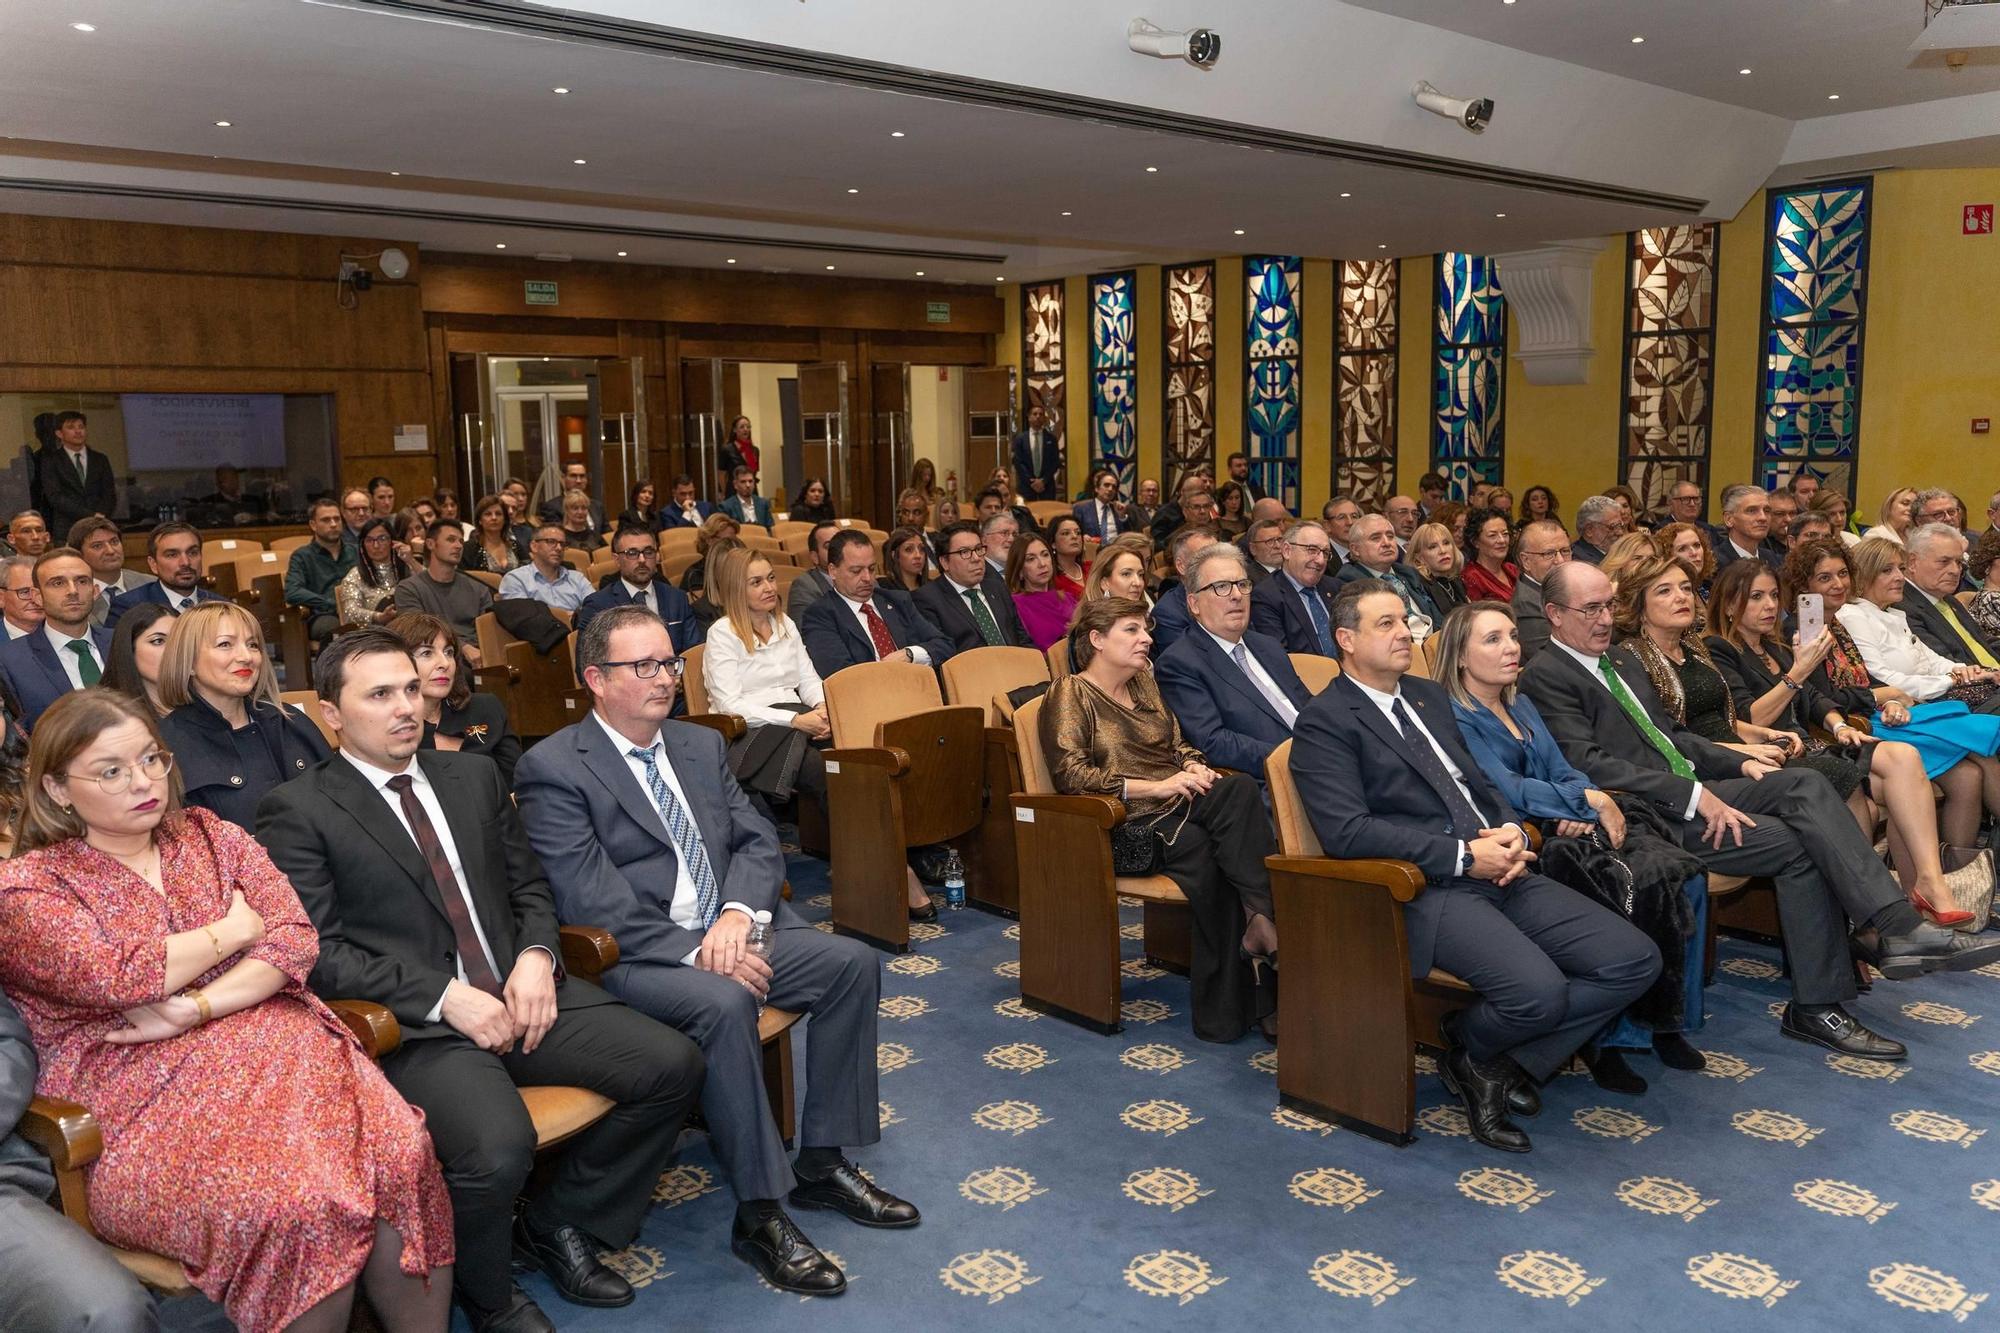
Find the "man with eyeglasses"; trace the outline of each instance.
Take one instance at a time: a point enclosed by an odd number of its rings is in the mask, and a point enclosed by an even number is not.
[[[75,548],[61,547],[48,551],[35,561],[33,573],[46,619],[38,632],[0,644],[0,673],[5,676],[21,706],[21,726],[31,729],[42,712],[68,691],[98,684],[106,666],[112,631],[89,623],[97,588],[89,565]]]
[[[1929,488],[1920,491],[1911,505],[1912,531],[1925,526],[1936,525],[1958,532],[1968,550],[1975,538],[1963,529],[1961,504],[1955,494],[1943,488]],[[1976,592],[1981,585],[1970,578],[1961,559],[1959,570],[1960,578],[1953,591]],[[1773,515],[1773,531],[1775,535],[1777,511],[1774,496]]]
[[[1240,770],[1264,783],[1266,758],[1287,738],[1311,695],[1278,641],[1250,629],[1251,586],[1243,554],[1231,544],[1214,542],[1196,551],[1185,567],[1182,586],[1194,625],[1165,651],[1155,651],[1155,679],[1186,740],[1205,754],[1212,765]]]
[[[1782,1016],[1781,1034],[1863,1060],[1894,1061],[1905,1058],[1904,1044],[1869,1031],[1842,1007],[1857,995],[1846,922],[1855,922],[1853,947],[1891,979],[1978,967],[2000,956],[2000,939],[1983,942],[1922,921],[1827,780],[1814,769],[1771,766],[1705,740],[1669,717],[1638,658],[1628,648],[1611,649],[1613,584],[1600,570],[1573,560],[1552,570],[1543,586],[1552,644],[1521,674],[1520,687],[1536,705],[1568,759],[1600,789],[1626,792],[1647,801],[1679,832],[1682,845],[1716,873],[1772,877],[1790,970],[1792,997]]]
[[[634,605],[654,613],[667,626],[677,653],[683,653],[705,638],[705,626],[695,614],[689,597],[659,576],[659,550],[656,535],[641,528],[621,527],[613,537],[611,549],[618,566],[617,578],[585,599],[574,614],[575,629],[584,629],[597,614],[617,606]]]
[[[1667,501],[1669,522],[1691,524],[1703,530],[1713,544],[1715,529],[1705,522],[1703,516],[1703,493],[1701,487],[1693,481],[1684,479],[1675,483],[1670,489]]]
[[[1289,519],[1278,501],[1268,500],[1258,502],[1253,509],[1251,520],[1245,533],[1237,544],[1246,556],[1246,567],[1253,584],[1260,584],[1282,567],[1284,547],[1284,532]],[[1266,505],[1275,506],[1275,512],[1261,512]]]
[[[823,679],[850,665],[885,660],[903,660],[936,667],[956,651],[952,640],[905,594],[878,586],[875,547],[865,532],[846,528],[830,542],[829,575],[835,591],[809,608],[799,630],[815,669]]]
[[[1906,539],[1906,588],[1900,606],[1911,632],[1932,651],[1959,665],[2000,669],[2000,642],[1985,633],[1956,598],[1965,572],[1966,542],[1962,532],[1949,519],[1914,525]],[[1981,711],[1992,711],[2000,705],[1988,704]]]
[[[0,611],[7,641],[20,639],[40,629],[44,622],[45,616],[34,580],[34,558],[17,555],[0,562]]]
[[[1399,551],[1393,523],[1385,515],[1365,515],[1355,520],[1351,528],[1350,562],[1342,567],[1335,584],[1340,588],[1365,577],[1385,582],[1403,598],[1414,641],[1420,643],[1442,623],[1442,615],[1416,571],[1398,559]]]
[[[1308,519],[1294,523],[1285,533],[1282,569],[1252,590],[1251,625],[1257,632],[1280,642],[1287,652],[1310,653],[1337,658],[1338,652],[1332,633],[1332,589],[1325,579],[1332,551],[1330,540],[1322,523]]]
[[[623,608],[599,616],[579,637],[575,660],[593,702],[592,714],[529,750],[518,771],[519,807],[533,848],[547,870],[560,919],[599,923],[619,940],[622,962],[605,980],[621,1000],[697,1040],[707,1060],[701,1103],[712,1146],[737,1198],[730,1247],[773,1287],[805,1296],[837,1296],[847,1285],[841,1270],[794,1222],[784,1206],[832,1211],[871,1229],[917,1227],[919,1210],[879,1186],[845,1155],[880,1142],[876,1057],[880,966],[871,947],[813,930],[783,901],[784,860],[773,825],[757,811],[729,770],[724,741],[709,729],[672,723],[678,672],[672,644],[654,621]],[[789,1158],[765,1093],[758,1013],[764,1004],[811,1015],[805,1027],[807,1081],[795,1160]],[[769,957],[752,954],[746,944],[756,914],[773,926]],[[848,537],[873,550],[865,534],[843,532],[836,540],[836,569],[856,553]],[[813,617],[828,614],[844,592],[815,604]]]
[[[501,600],[533,599],[551,608],[574,613],[593,591],[587,578],[564,562],[561,557],[566,540],[560,523],[543,523],[536,528],[528,544],[530,562],[509,572],[502,578],[499,594]]]
[[[1362,516],[1362,509],[1351,497],[1343,494],[1336,494],[1323,506],[1322,517],[1324,529],[1331,543],[1334,559],[1330,560],[1329,567],[1336,570],[1351,559],[1351,539],[1353,526]]]
[[[959,652],[985,646],[1033,647],[1033,641],[1024,628],[1002,574],[992,566],[979,528],[968,521],[946,526],[939,539],[943,577],[926,582],[912,595],[918,608],[948,635]]]
[[[1568,533],[1558,521],[1539,520],[1525,525],[1518,538],[1516,560],[1521,572],[1511,600],[1516,622],[1520,651],[1520,662],[1524,666],[1549,643],[1550,630],[1544,607],[1544,583],[1554,568],[1572,559],[1572,547]]]

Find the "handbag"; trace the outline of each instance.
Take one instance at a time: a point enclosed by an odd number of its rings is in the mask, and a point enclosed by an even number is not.
[[[1143,877],[1160,874],[1164,863],[1164,839],[1151,822],[1142,823],[1128,820],[1113,827],[1110,836],[1114,875],[1121,877]]]
[[[1957,910],[1971,913],[1971,919],[1957,925],[1956,929],[1969,933],[1977,933],[1986,929],[1990,917],[1995,887],[1995,859],[1993,849],[1944,846],[1941,850],[1945,901],[1937,905],[1941,910]]]

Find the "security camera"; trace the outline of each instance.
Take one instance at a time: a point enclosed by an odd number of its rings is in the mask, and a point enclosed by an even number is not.
[[[1412,90],[1413,100],[1423,109],[1447,119],[1455,120],[1471,133],[1481,134],[1491,121],[1495,104],[1491,98],[1458,99],[1444,95],[1427,81],[1421,81]]]
[[[1220,34],[1208,28],[1197,28],[1182,32],[1169,32],[1143,18],[1137,18],[1128,25],[1128,46],[1135,52],[1163,59],[1184,59],[1196,67],[1205,69],[1213,67],[1219,58],[1222,42]]]

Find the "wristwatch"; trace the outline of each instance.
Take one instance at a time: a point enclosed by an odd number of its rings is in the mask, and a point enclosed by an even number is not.
[[[1461,876],[1468,876],[1475,863],[1474,854],[1468,842],[1462,854],[1459,872]]]

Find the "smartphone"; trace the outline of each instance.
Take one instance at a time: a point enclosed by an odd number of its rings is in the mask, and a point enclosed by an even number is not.
[[[1799,596],[1797,606],[1797,618],[1800,645],[1808,645],[1816,641],[1825,631],[1824,606],[1822,595],[1808,593]]]

